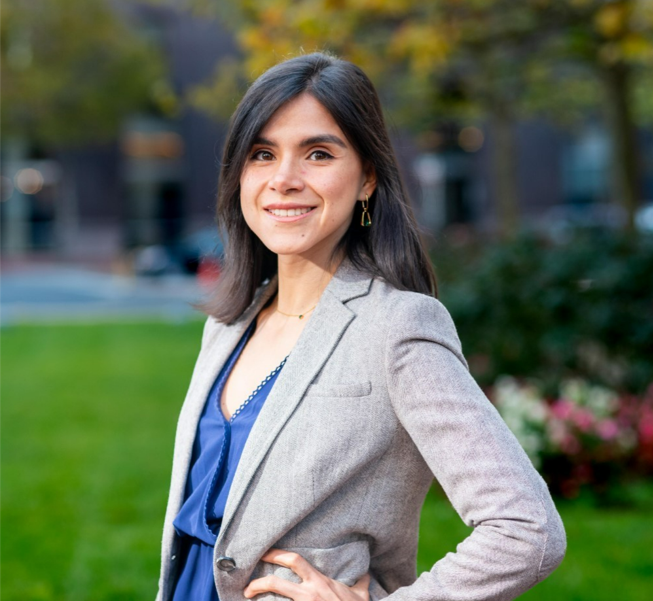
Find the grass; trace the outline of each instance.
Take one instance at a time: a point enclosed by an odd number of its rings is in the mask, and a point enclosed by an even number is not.
[[[26,601],[48,600],[87,601],[153,599],[156,590],[160,533],[168,483],[175,423],[198,349],[202,326],[200,322],[177,324],[152,323],[70,326],[15,326],[2,330],[2,506],[2,599]],[[522,597],[529,600],[558,599],[569,601],[640,601],[653,588],[653,528],[653,484],[635,489],[641,499],[630,511],[598,509],[585,503],[561,504],[560,509],[567,528],[570,547],[564,563],[552,577]],[[433,492],[424,506],[419,558],[420,570],[427,569],[469,533],[443,497]]]

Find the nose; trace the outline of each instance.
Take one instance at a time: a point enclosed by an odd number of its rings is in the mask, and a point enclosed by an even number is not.
[[[294,191],[301,191],[304,187],[304,183],[301,175],[300,168],[295,161],[289,159],[279,161],[277,168],[269,181],[269,188],[279,193],[285,195]]]

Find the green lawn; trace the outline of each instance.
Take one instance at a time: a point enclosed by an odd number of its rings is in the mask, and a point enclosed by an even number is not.
[[[127,324],[64,326],[15,326],[2,330],[2,600],[57,600],[84,601],[153,599],[156,588],[160,532],[170,468],[174,427],[198,348],[202,326],[200,322],[180,324]],[[653,484],[638,487],[640,502],[631,510],[599,510],[584,504],[563,504],[560,509],[568,531],[569,549],[563,566],[548,580],[522,598],[533,600],[639,601],[653,589]],[[451,550],[469,532],[446,502],[436,493],[430,495],[424,508],[420,552],[421,570]]]

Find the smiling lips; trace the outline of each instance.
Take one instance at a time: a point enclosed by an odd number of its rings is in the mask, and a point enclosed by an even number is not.
[[[313,210],[316,207],[302,207],[281,209],[283,208],[270,207],[263,209],[272,217],[279,221],[296,221],[302,218]]]

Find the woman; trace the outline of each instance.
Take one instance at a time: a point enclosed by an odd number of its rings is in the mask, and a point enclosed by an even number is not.
[[[217,214],[228,235],[225,267],[206,322],[201,351],[178,423],[170,497],[165,521],[159,599],[238,600],[245,598],[341,601],[374,599],[413,600],[513,599],[554,571],[565,553],[565,534],[547,487],[497,413],[470,376],[453,323],[445,308],[434,298],[435,282],[403,189],[375,90],[363,72],[352,64],[318,53],[287,60],[266,72],[251,86],[234,114],[225,147]],[[416,577],[416,552],[420,509],[434,476],[472,533],[429,571]]]

